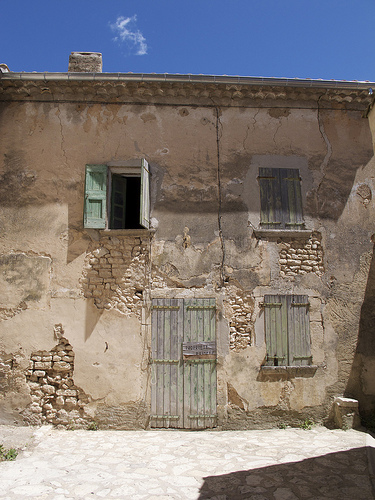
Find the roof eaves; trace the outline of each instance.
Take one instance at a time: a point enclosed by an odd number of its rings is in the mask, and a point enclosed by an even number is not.
[[[161,82],[182,83],[187,82],[191,83],[245,85],[263,86],[302,87],[306,88],[310,87],[323,88],[327,89],[331,88],[342,89],[359,89],[357,90],[369,89],[375,86],[375,82],[365,81],[330,80],[318,79],[283,78],[273,77],[253,77],[243,76],[211,75],[174,74],[142,73],[46,73],[8,72],[6,73],[0,73],[0,79],[9,80],[28,80],[59,81],[79,80],[84,81],[126,81],[149,82]]]

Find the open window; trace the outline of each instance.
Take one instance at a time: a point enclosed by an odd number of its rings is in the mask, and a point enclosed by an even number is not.
[[[86,165],[84,216],[84,227],[100,229],[137,229],[144,228],[149,229],[149,214],[150,206],[149,183],[149,170],[147,161],[142,159],[129,162],[114,162],[104,165]]]
[[[261,207],[260,222],[260,228],[265,229],[300,230],[304,229],[304,225],[302,209],[301,181],[298,169],[272,168],[259,168],[260,203]]]
[[[265,334],[267,353],[265,366],[307,366],[312,364],[312,360],[310,344],[309,305],[308,296],[304,295],[264,295],[264,310]]]

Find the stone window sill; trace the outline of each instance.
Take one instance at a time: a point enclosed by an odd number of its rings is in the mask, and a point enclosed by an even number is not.
[[[288,237],[305,239],[311,236],[313,230],[311,229],[265,229],[259,228],[253,230],[254,235],[258,238],[271,238]]]
[[[268,366],[262,365],[260,368],[259,380],[270,380],[292,378],[302,377],[303,378],[309,378],[314,376],[318,368],[318,365],[296,366]]]

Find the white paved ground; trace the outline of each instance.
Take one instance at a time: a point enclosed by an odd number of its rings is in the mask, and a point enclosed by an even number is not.
[[[368,463],[368,457],[375,440],[365,433],[354,431],[329,430],[319,427],[308,430],[294,429],[254,431],[178,431],[166,430],[144,431],[65,431],[43,427],[36,430],[33,438],[27,438],[29,445],[14,462],[0,462],[0,499],[46,499],[57,500],[80,499],[208,499],[217,500],[238,499],[267,500],[324,499],[357,500],[374,498]],[[8,447],[12,440],[11,434],[2,432],[0,425],[0,443],[3,436]],[[16,440],[16,430],[13,435]]]

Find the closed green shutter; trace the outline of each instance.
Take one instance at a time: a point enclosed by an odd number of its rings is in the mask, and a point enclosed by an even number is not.
[[[84,217],[84,228],[93,228],[104,229],[106,226],[106,208],[107,176],[107,165],[86,165],[85,186]]]
[[[281,227],[282,219],[280,181],[278,169],[266,168],[259,168],[259,177],[261,210],[261,216],[260,223],[263,228],[277,228]]]
[[[283,221],[286,228],[297,229],[301,226],[303,226],[302,201],[300,178],[298,169],[280,169],[281,179],[280,178],[282,189],[281,187],[282,195],[283,217]]]
[[[263,228],[272,229],[282,228],[287,229],[297,229],[303,227],[302,201],[299,170],[297,169],[259,168],[259,175],[261,214],[260,223]]]
[[[271,366],[301,366],[310,365],[312,361],[310,346],[309,313],[308,295],[265,295],[264,300],[265,330],[266,347],[267,351],[266,365]]]
[[[275,366],[284,366],[288,364],[288,331],[287,310],[285,306],[285,296],[273,295],[265,295],[264,300],[265,328],[266,344],[267,352],[266,365]]]
[[[288,318],[288,337],[290,358],[289,360],[289,364],[295,366],[301,366],[310,365],[312,360],[310,346],[309,313],[309,307],[308,296],[304,295],[293,295],[287,296]]]
[[[142,159],[141,172],[141,189],[140,212],[140,225],[149,230],[150,224],[150,207],[149,176],[149,167],[147,161],[144,159]]]

